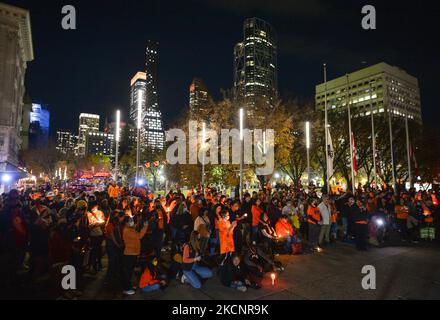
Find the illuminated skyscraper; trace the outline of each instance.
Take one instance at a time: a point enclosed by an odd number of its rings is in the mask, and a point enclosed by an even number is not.
[[[142,98],[141,102],[142,106],[142,121],[143,125],[141,129],[141,142],[142,146],[145,141],[146,141],[146,137],[145,133],[146,123],[145,119],[146,115],[146,86],[147,76],[145,72],[137,72],[131,81],[130,103],[129,116],[131,123],[135,126],[137,126],[137,122],[139,102],[139,98]]]
[[[30,148],[47,148],[49,140],[50,118],[50,112],[43,105],[34,103],[32,105],[32,110],[30,113],[29,138],[29,144]]]
[[[147,76],[146,87],[146,109],[144,117],[145,129],[144,137],[145,139],[142,143],[142,147],[147,147],[163,149],[165,140],[164,136],[162,114],[159,107],[158,86],[158,74],[159,52],[159,43],[155,41],[147,40],[146,59],[146,72]]]
[[[145,147],[149,147],[163,149],[164,147],[164,135],[162,115],[159,107],[158,98],[158,49],[159,45],[158,42],[147,40],[146,57],[146,110],[144,118],[145,128],[145,139],[142,145]]]
[[[110,157],[114,157],[114,149],[115,143],[113,134],[104,132],[96,131],[89,131],[86,136],[86,147],[85,149],[86,155],[104,155]]]
[[[71,131],[65,130],[58,130],[57,133],[57,144],[56,149],[60,154],[67,155],[73,154],[76,143],[76,141],[75,137]]]
[[[205,115],[208,111],[209,97],[207,89],[202,79],[198,78],[194,78],[190,86],[189,91],[189,102],[191,117],[200,117]]]
[[[76,150],[77,155],[82,157],[86,155],[86,140],[89,132],[99,132],[99,125],[100,117],[99,115],[91,114],[81,113],[79,117],[79,123],[77,151]]]
[[[265,21],[257,18],[250,18],[245,20],[243,28],[243,33],[244,37],[243,41],[237,44],[234,49],[234,96],[237,103],[248,108],[248,113],[252,114],[252,110],[258,102],[268,103],[272,107],[275,103],[278,95],[277,74],[277,36],[273,27]]]

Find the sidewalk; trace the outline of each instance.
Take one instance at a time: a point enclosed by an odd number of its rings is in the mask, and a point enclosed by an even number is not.
[[[172,300],[222,300],[226,299],[239,300],[286,300],[311,299],[440,299],[440,257],[438,244],[422,244],[415,246],[400,246],[380,248],[372,248],[367,252],[358,252],[352,245],[337,243],[325,249],[320,253],[292,256],[281,256],[277,257],[287,266],[273,287],[269,278],[264,279],[263,286],[260,290],[250,289],[244,293],[224,287],[216,276],[204,283],[201,290],[196,290],[175,280],[163,291],[147,294],[138,291],[134,296],[125,297],[119,292],[112,292],[103,286],[103,271],[89,283],[81,299],[97,299]],[[361,286],[363,275],[360,271],[364,265],[371,265],[376,268],[377,278],[377,290],[364,290]]]

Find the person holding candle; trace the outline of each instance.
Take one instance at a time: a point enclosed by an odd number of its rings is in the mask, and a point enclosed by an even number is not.
[[[89,264],[89,268],[93,268],[95,273],[102,269],[102,265],[101,261],[102,257],[102,243],[104,239],[104,235],[103,230],[106,220],[104,213],[99,209],[98,202],[92,200],[89,204],[89,209],[87,215],[89,226],[89,230],[91,250],[90,255]]]

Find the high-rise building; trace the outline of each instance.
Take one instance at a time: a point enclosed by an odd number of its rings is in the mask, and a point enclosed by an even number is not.
[[[113,134],[104,132],[96,131],[88,131],[86,137],[86,155],[103,155],[111,157],[115,156],[114,155],[114,146],[115,140]]]
[[[418,123],[422,123],[420,95],[418,80],[399,67],[392,66],[383,62],[362,69],[341,77],[320,84],[316,86],[315,105],[317,110],[325,110],[325,97],[327,97],[327,109],[330,111],[337,111],[347,109],[347,101],[349,101],[351,111],[354,117],[367,116],[374,114],[388,113],[388,110],[393,116],[402,117],[406,117]]]
[[[30,113],[29,138],[29,147],[33,149],[42,148],[47,148],[49,141],[50,117],[50,113],[48,109],[41,104],[32,103],[32,110]]]
[[[146,109],[144,121],[145,121],[145,139],[142,146],[162,149],[164,148],[164,132],[162,116],[159,106],[158,97],[158,61],[159,57],[158,54],[159,46],[158,42],[147,40],[146,57],[146,74],[147,78],[146,85]]]
[[[74,134],[70,131],[66,130],[58,130],[57,133],[57,141],[56,150],[61,154],[65,155],[69,155],[73,154],[75,148],[76,142],[76,138]]]
[[[248,113],[252,115],[252,110],[256,107],[258,103],[265,103],[271,106],[275,105],[278,94],[277,73],[277,36],[275,30],[270,24],[263,20],[258,18],[249,18],[244,21],[243,30],[244,39],[234,47],[234,96],[235,100],[239,105],[244,106],[248,109]]]
[[[145,112],[146,90],[146,86],[147,76],[145,72],[137,72],[131,80],[130,85],[130,102],[129,117],[132,122],[136,127],[137,123],[137,119],[139,102],[142,104],[143,116],[144,118]],[[138,98],[142,98],[141,102]],[[144,119],[142,119],[142,123],[144,123]]]
[[[100,116],[95,114],[81,113],[79,117],[79,121],[78,140],[76,154],[81,157],[86,156],[86,142],[87,136],[89,132],[98,132],[99,128]]]
[[[202,79],[198,78],[194,78],[190,86],[189,91],[189,101],[190,111],[191,117],[196,116],[202,116],[206,114],[208,110],[209,101],[209,97],[207,89]]]
[[[28,11],[20,8],[2,3],[0,3],[0,174],[4,174],[17,171],[18,163],[18,153],[22,145],[21,137],[22,117],[23,99],[25,91],[24,80],[28,62],[32,61],[34,57],[31,27],[30,16]]]

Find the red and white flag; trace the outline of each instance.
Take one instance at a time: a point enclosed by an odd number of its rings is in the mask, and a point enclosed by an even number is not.
[[[357,164],[356,147],[354,135],[352,132],[352,148],[353,146],[352,155],[353,159],[352,157],[353,169],[354,173],[356,176],[358,171]]]

